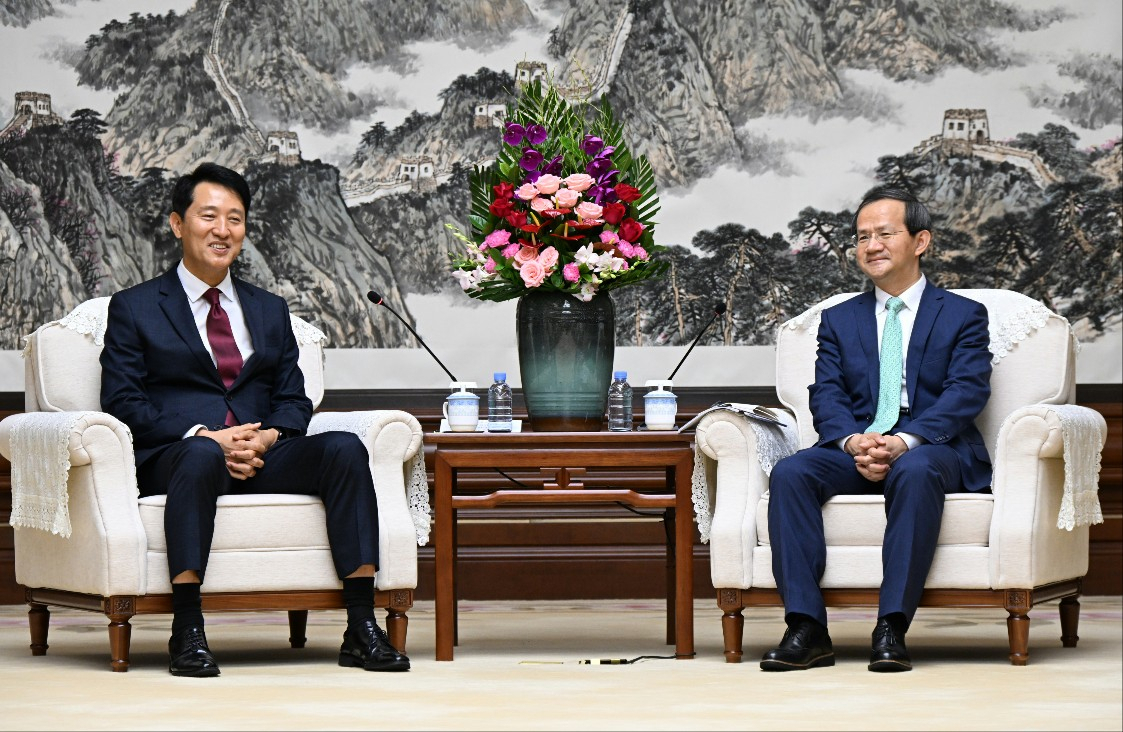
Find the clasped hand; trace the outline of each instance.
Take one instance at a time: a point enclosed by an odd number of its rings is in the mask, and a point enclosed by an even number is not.
[[[845,446],[846,451],[854,457],[856,469],[865,478],[873,482],[878,482],[885,479],[893,462],[908,450],[908,446],[903,439],[895,435],[884,435],[872,432],[863,434],[855,435],[848,440]]]
[[[197,432],[197,436],[205,436],[217,442],[222,448],[226,461],[226,468],[231,477],[240,480],[244,480],[254,476],[258,470],[264,466],[263,456],[277,440],[279,435],[277,430],[270,428],[261,430],[261,422],[233,426],[215,431],[202,429]]]

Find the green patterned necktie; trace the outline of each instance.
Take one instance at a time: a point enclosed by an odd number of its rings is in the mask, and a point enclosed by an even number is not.
[[[900,415],[901,380],[903,369],[902,336],[901,325],[898,313],[905,303],[897,297],[890,297],[886,303],[887,314],[883,330],[880,353],[880,383],[877,412],[873,422],[865,431],[884,434],[896,424]]]

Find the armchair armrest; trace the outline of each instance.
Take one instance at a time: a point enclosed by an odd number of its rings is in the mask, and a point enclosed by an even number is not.
[[[993,459],[993,490],[995,503],[990,534],[990,570],[992,586],[996,588],[1031,587],[1081,576],[1087,573],[1089,537],[1087,525],[1078,525],[1069,530],[1057,527],[1065,494],[1066,471],[1086,471],[1085,479],[1098,480],[1099,453],[1106,439],[1107,426],[1101,414],[1091,409],[1074,405],[1037,404],[1020,408],[1009,415],[1001,426]],[[1074,445],[1072,435],[1066,445],[1065,420],[1082,422],[1089,426],[1088,435],[1094,444]],[[1082,460],[1073,453],[1078,447],[1085,455]],[[1097,485],[1085,486],[1094,491]]]
[[[17,471],[17,463],[26,456],[18,453],[25,441],[20,436],[21,430],[41,430],[58,437],[70,470],[64,463],[54,467],[65,481],[63,515],[70,528],[69,537],[38,528],[14,525],[16,581],[30,587],[44,587],[105,595],[145,593],[147,540],[140,520],[131,435],[124,424],[104,412],[17,413],[0,422],[0,453],[13,461],[13,484],[17,472],[39,482],[45,474],[45,470]]]
[[[330,431],[347,431],[358,435],[367,447],[378,505],[380,558],[376,582],[379,589],[414,588],[417,583],[417,546],[427,543],[430,524],[428,489],[422,447],[422,428],[415,418],[407,412],[395,410],[317,413],[313,416],[307,433],[314,434]]]
[[[711,545],[711,577],[715,587],[746,588],[752,586],[752,556],[758,540],[756,526],[757,505],[768,488],[768,475],[772,466],[762,458],[762,442],[756,429],[775,429],[755,426],[750,420],[737,414],[724,411],[715,411],[705,416],[696,429],[696,449],[700,453],[707,485],[707,497],[713,512],[709,530]],[[775,410],[787,422],[794,440],[794,416],[785,410]],[[766,449],[765,456],[774,455],[774,451]],[[700,526],[706,518],[699,516]]]

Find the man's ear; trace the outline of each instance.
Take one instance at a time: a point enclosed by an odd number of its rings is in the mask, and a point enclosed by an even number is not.
[[[920,257],[928,248],[931,242],[931,232],[927,230],[922,230],[916,234],[916,244],[914,250],[915,256]]]
[[[176,238],[181,238],[182,234],[182,230],[183,220],[178,213],[173,211],[169,216],[169,225]]]

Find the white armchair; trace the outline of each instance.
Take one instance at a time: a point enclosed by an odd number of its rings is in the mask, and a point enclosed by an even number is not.
[[[964,493],[947,496],[940,537],[920,606],[998,606],[1008,611],[1009,657],[1014,666],[1028,663],[1029,610],[1034,604],[1059,598],[1063,646],[1076,646],[1080,585],[1089,563],[1089,523],[1098,519],[1097,485],[1100,455],[1106,436],[1106,424],[1099,412],[1074,405],[1075,344],[1068,322],[1029,297],[1003,290],[958,290],[988,307],[994,368],[990,401],[976,421],[993,459],[992,494]],[[702,496],[712,505],[712,515],[699,516],[711,545],[711,576],[721,610],[726,660],[739,663],[742,655],[743,607],[782,605],[773,575],[767,516],[768,483],[755,430],[739,415],[715,411],[700,421],[697,431]],[[881,545],[885,527],[884,500],[879,496],[838,496],[823,506],[828,558],[821,584],[827,606],[876,605],[882,576]],[[800,448],[817,440],[808,406],[808,386],[813,382],[820,311],[849,297],[855,293],[831,297],[782,325],[777,342],[777,393],[795,425]]]
[[[139,499],[129,428],[100,409],[100,354],[108,297],[86,302],[60,321],[45,324],[29,337],[25,354],[25,412],[0,421],[0,452],[12,462],[15,580],[27,588],[32,655],[46,654],[50,605],[104,612],[108,618],[112,670],[129,670],[130,619],[134,614],[171,612],[171,599],[163,524],[164,495]],[[287,495],[221,496],[203,598],[203,610],[288,610],[291,646],[304,647],[307,610],[343,608],[341,585],[331,561],[323,504],[318,497]],[[357,433],[367,444],[379,509],[380,564],[376,578],[376,606],[387,609],[387,629],[393,645],[404,652],[408,618],[417,582],[417,546],[428,539],[429,521],[421,426],[413,416],[402,411],[324,412],[313,416],[309,431],[346,430]],[[324,396],[322,332],[293,316],[308,396],[316,406]]]

